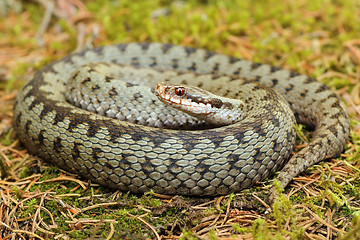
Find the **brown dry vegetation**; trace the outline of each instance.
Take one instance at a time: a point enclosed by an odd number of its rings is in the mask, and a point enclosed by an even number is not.
[[[333,1],[290,1],[161,1],[146,0],[142,1],[82,1],[78,0],[32,1],[0,0],[0,57],[0,168],[1,172],[0,189],[0,239],[179,239],[353,239],[360,238],[360,69],[360,2],[355,0]],[[270,206],[265,202],[273,178],[241,193],[214,198],[186,198],[178,196],[165,196],[152,193],[136,196],[100,187],[49,165],[37,157],[29,155],[19,142],[12,128],[12,108],[16,94],[24,83],[30,79],[36,71],[47,63],[65,56],[72,52],[90,47],[131,41],[152,41],[200,47],[256,61],[269,63],[298,71],[315,77],[332,87],[343,99],[351,116],[352,132],[345,149],[339,158],[328,160],[314,166],[293,180],[276,203]],[[297,149],[306,143],[299,139]]]

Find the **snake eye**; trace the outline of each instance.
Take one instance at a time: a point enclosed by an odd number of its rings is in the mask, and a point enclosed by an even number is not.
[[[175,94],[179,96],[183,96],[185,93],[185,89],[183,87],[179,87],[175,89]]]

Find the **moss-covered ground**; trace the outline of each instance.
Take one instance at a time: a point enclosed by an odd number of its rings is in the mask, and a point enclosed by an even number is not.
[[[215,239],[360,239],[360,11],[360,0],[296,0],[263,0],[259,1],[241,0],[196,0],[182,1],[150,0],[92,0],[32,1],[0,0],[0,235],[2,239]],[[50,62],[82,49],[97,46],[136,41],[171,43],[203,48],[259,62],[263,62],[293,70],[315,77],[335,90],[344,101],[351,118],[351,135],[342,154],[336,158],[327,160],[311,167],[293,180],[272,206],[267,205],[267,194],[273,183],[272,178],[238,194],[213,198],[191,198],[179,196],[164,196],[149,192],[141,197],[101,187],[51,166],[35,156],[29,155],[17,138],[12,126],[12,108],[16,93],[40,68]],[[297,141],[297,150],[304,145],[309,133],[305,131]]]

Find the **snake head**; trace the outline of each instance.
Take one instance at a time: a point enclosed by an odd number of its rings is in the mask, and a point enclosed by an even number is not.
[[[241,101],[236,99],[231,99],[219,96],[197,87],[186,85],[182,85],[162,82],[157,84],[155,88],[155,93],[159,100],[172,107],[187,113],[193,116],[219,126],[231,124],[241,120],[245,115],[243,109],[245,104]]]

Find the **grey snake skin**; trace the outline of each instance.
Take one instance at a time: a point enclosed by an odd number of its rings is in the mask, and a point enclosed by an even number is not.
[[[283,167],[277,178],[283,188],[297,175],[313,164],[336,155],[342,151],[349,134],[350,123],[348,115],[338,96],[328,87],[312,78],[287,70],[219,54],[201,49],[158,43],[129,43],[92,49],[77,53],[50,64],[35,74],[34,78],[24,86],[18,94],[14,108],[14,126],[20,140],[32,154],[38,155],[54,164],[105,186],[135,193],[141,193],[151,190],[165,194],[202,195],[221,195],[247,188]],[[263,111],[249,104],[249,115],[252,120],[212,129],[187,131],[156,128],[131,123],[98,115],[73,106],[65,100],[66,82],[81,65],[92,62],[107,62],[129,64],[138,67],[156,68],[160,71],[177,71],[179,75],[191,72],[195,76],[206,74],[204,82],[188,80],[187,84],[198,86],[216,94],[221,91],[224,95],[244,97],[246,102],[251,103],[253,98],[258,98],[257,103],[265,102]],[[287,101],[298,122],[314,128],[310,143],[299,152],[289,159],[294,144],[293,115],[286,112],[287,104],[279,103],[282,97]],[[255,93],[242,89],[242,84],[248,85]],[[281,95],[280,97],[267,87],[274,89]]]

